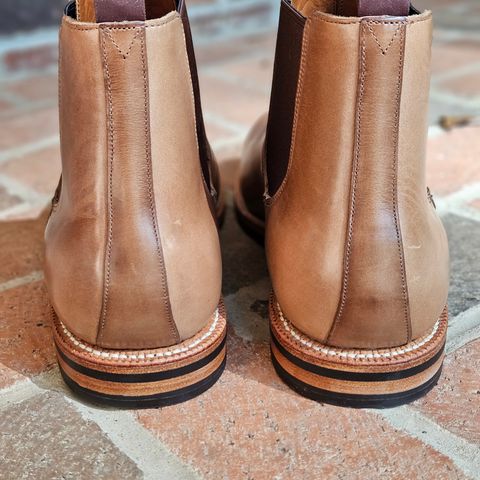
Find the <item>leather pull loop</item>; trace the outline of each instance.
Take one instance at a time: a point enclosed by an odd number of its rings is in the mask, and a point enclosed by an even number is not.
[[[380,0],[376,1],[368,0],[358,0],[358,16],[362,17],[365,16],[408,16],[410,9],[410,0]]]
[[[360,17],[371,16],[408,16],[410,11],[410,0],[343,0],[343,2],[337,5],[337,14],[345,16],[356,16]]]
[[[104,22],[140,21],[146,21],[146,15],[145,0],[95,0],[96,21],[100,23]]]

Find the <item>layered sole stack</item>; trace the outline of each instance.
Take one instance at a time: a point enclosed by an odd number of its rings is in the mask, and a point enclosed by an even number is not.
[[[222,373],[226,363],[226,314],[222,301],[206,327],[192,338],[171,347],[147,350],[134,350],[126,351],[102,349],[84,342],[75,337],[54,314],[54,337],[57,350],[58,362],[64,379],[73,391],[93,401],[126,408],[145,408],[172,405],[192,398],[204,392],[216,382]]]
[[[430,332],[425,336],[398,348],[375,350],[352,350],[333,348],[311,339],[296,329],[284,316],[273,294],[270,300],[271,351],[273,364],[278,374],[289,386],[302,395],[315,400],[345,406],[379,408],[392,407],[410,402],[422,396],[438,382],[442,367],[448,320],[447,307]]]

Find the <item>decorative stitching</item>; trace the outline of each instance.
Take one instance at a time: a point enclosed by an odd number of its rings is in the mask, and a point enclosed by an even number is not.
[[[367,27],[369,31],[373,37],[382,54],[385,56],[392,45],[398,33],[402,28],[404,24],[404,22],[399,23],[399,24],[392,37],[386,48],[382,47],[382,46],[375,32],[371,25],[375,22],[371,21],[373,22],[366,22]]]
[[[83,11],[82,13],[83,3],[80,1],[76,0],[76,5],[77,19],[78,21],[82,21],[83,19]]]
[[[404,299],[404,316],[407,333],[407,342],[410,341],[412,332],[409,308],[408,289],[406,281],[406,273],[402,239],[401,230],[399,222],[398,205],[398,189],[397,185],[398,165],[399,126],[400,120],[400,108],[403,74],[405,39],[405,29],[404,22],[401,26],[400,48],[397,83],[395,118],[394,150],[393,161],[392,193],[393,213],[394,218],[399,256],[402,287],[402,292]]]
[[[114,38],[112,33],[110,29],[108,28],[104,28],[104,32],[109,38],[116,49],[123,58],[123,59],[127,59],[131,52],[133,48],[135,42],[139,35],[141,31],[141,29],[135,29],[137,30],[131,41],[129,46],[125,52],[123,51]]]
[[[174,321],[169,299],[168,286],[165,267],[158,226],[153,190],[152,160],[151,155],[151,142],[149,120],[150,122],[148,79],[145,50],[145,36],[142,34],[141,45],[141,50],[144,92],[144,125],[145,133],[146,155],[147,170],[148,190],[151,217],[156,243],[157,253],[159,261],[160,267],[163,296],[164,305],[167,313],[170,333],[177,342],[180,337],[178,330]]]
[[[292,323],[285,318],[278,302],[275,302],[274,305],[277,311],[278,316],[286,332],[295,340],[302,345],[328,356],[333,356],[352,359],[356,360],[371,359],[389,358],[403,355],[418,350],[432,340],[438,331],[442,323],[442,316],[435,324],[429,334],[414,342],[410,342],[410,345],[396,348],[364,350],[364,352],[360,353],[361,349],[351,350],[332,347],[323,344],[308,337],[295,328]]]
[[[113,202],[113,163],[115,152],[115,147],[114,143],[115,135],[115,131],[113,115],[114,110],[113,105],[112,84],[108,62],[107,52],[105,42],[105,36],[101,34],[101,45],[103,56],[107,92],[108,114],[109,143],[108,168],[108,226],[106,252],[105,267],[104,293],[100,328],[97,336],[100,340],[103,337],[107,314],[111,276],[111,258],[113,239],[113,223],[114,219]]]
[[[347,20],[346,17],[337,17],[337,19],[324,18],[325,13],[316,11],[310,18],[316,20],[326,23],[336,24],[341,25],[345,25],[360,24],[362,20],[359,18],[353,21]],[[431,20],[431,11],[425,18],[418,18],[408,17],[406,23],[404,20],[390,21],[380,21],[372,20],[368,23],[374,24],[383,25],[397,25],[401,23],[415,24]]]
[[[343,315],[346,303],[349,284],[350,261],[353,239],[353,231],[355,220],[356,192],[358,181],[361,131],[362,125],[363,101],[365,88],[366,72],[366,43],[365,28],[362,23],[361,30],[360,83],[358,93],[356,123],[355,148],[352,181],[351,189],[350,212],[348,224],[347,243],[345,251],[344,270],[341,299],[335,319],[328,337],[329,340],[334,334],[338,326]]]
[[[90,345],[83,342],[73,335],[58,318],[59,324],[64,335],[77,347],[93,356],[106,359],[111,359],[123,361],[136,360],[154,359],[176,355],[187,352],[193,349],[210,337],[215,331],[220,319],[220,313],[218,307],[213,321],[207,332],[197,339],[192,341],[186,341],[183,346],[178,345],[174,347],[166,347],[154,353],[122,353],[110,350],[100,350]]]
[[[130,26],[120,23],[106,23],[102,24],[92,23],[93,24],[79,22],[65,15],[63,19],[63,24],[74,30],[83,31],[92,31],[101,29],[103,25],[112,30],[133,30],[138,29],[141,24],[138,22],[135,26]],[[143,25],[144,28],[158,28],[163,27],[174,21],[179,20],[181,21],[180,16],[176,12],[162,19],[158,19],[151,23]]]

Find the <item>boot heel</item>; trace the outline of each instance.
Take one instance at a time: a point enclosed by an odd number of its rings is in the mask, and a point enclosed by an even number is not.
[[[160,349],[120,351],[104,349],[79,341],[59,320],[54,313],[54,335],[58,361],[63,378],[73,391],[92,401],[119,407],[136,408],[147,408],[171,405],[188,400],[204,392],[217,381],[224,369],[226,360],[226,319],[224,306],[222,301],[207,326],[195,336],[177,345]]]
[[[428,392],[438,381],[442,368],[448,320],[447,306],[430,333],[419,339],[397,348],[374,350],[351,350],[334,348],[311,339],[297,330],[284,316],[273,295],[270,301],[271,349],[272,359],[275,369],[284,382],[303,396],[319,401],[342,406],[369,408],[381,408],[392,407],[411,402]]]

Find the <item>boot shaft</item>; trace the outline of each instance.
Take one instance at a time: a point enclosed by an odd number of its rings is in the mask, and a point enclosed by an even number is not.
[[[221,285],[221,266],[218,235],[215,222],[214,187],[210,184],[211,160],[202,120],[194,59],[185,7],[182,1],[178,11],[172,11],[160,19],[126,22],[83,23],[75,20],[75,7],[71,4],[63,20],[60,36],[60,114],[62,161],[62,188],[47,228],[46,279],[55,312],[68,329],[86,342],[108,348],[153,348],[171,345],[194,335],[203,328],[217,307]]]
[[[266,140],[267,254],[275,292],[285,316],[301,330],[320,341],[343,348],[382,348],[402,345],[426,333],[434,324],[445,307],[448,287],[448,250],[445,233],[427,194],[425,179],[425,160],[432,19],[429,11],[421,14],[412,9],[406,15],[404,2],[374,2],[387,4],[387,13],[392,14],[391,4],[396,3],[399,13],[394,16],[349,16],[352,3],[346,1],[347,11],[338,11],[333,2],[320,2],[324,8],[303,4],[306,17],[285,0],[282,5],[269,119]]]

